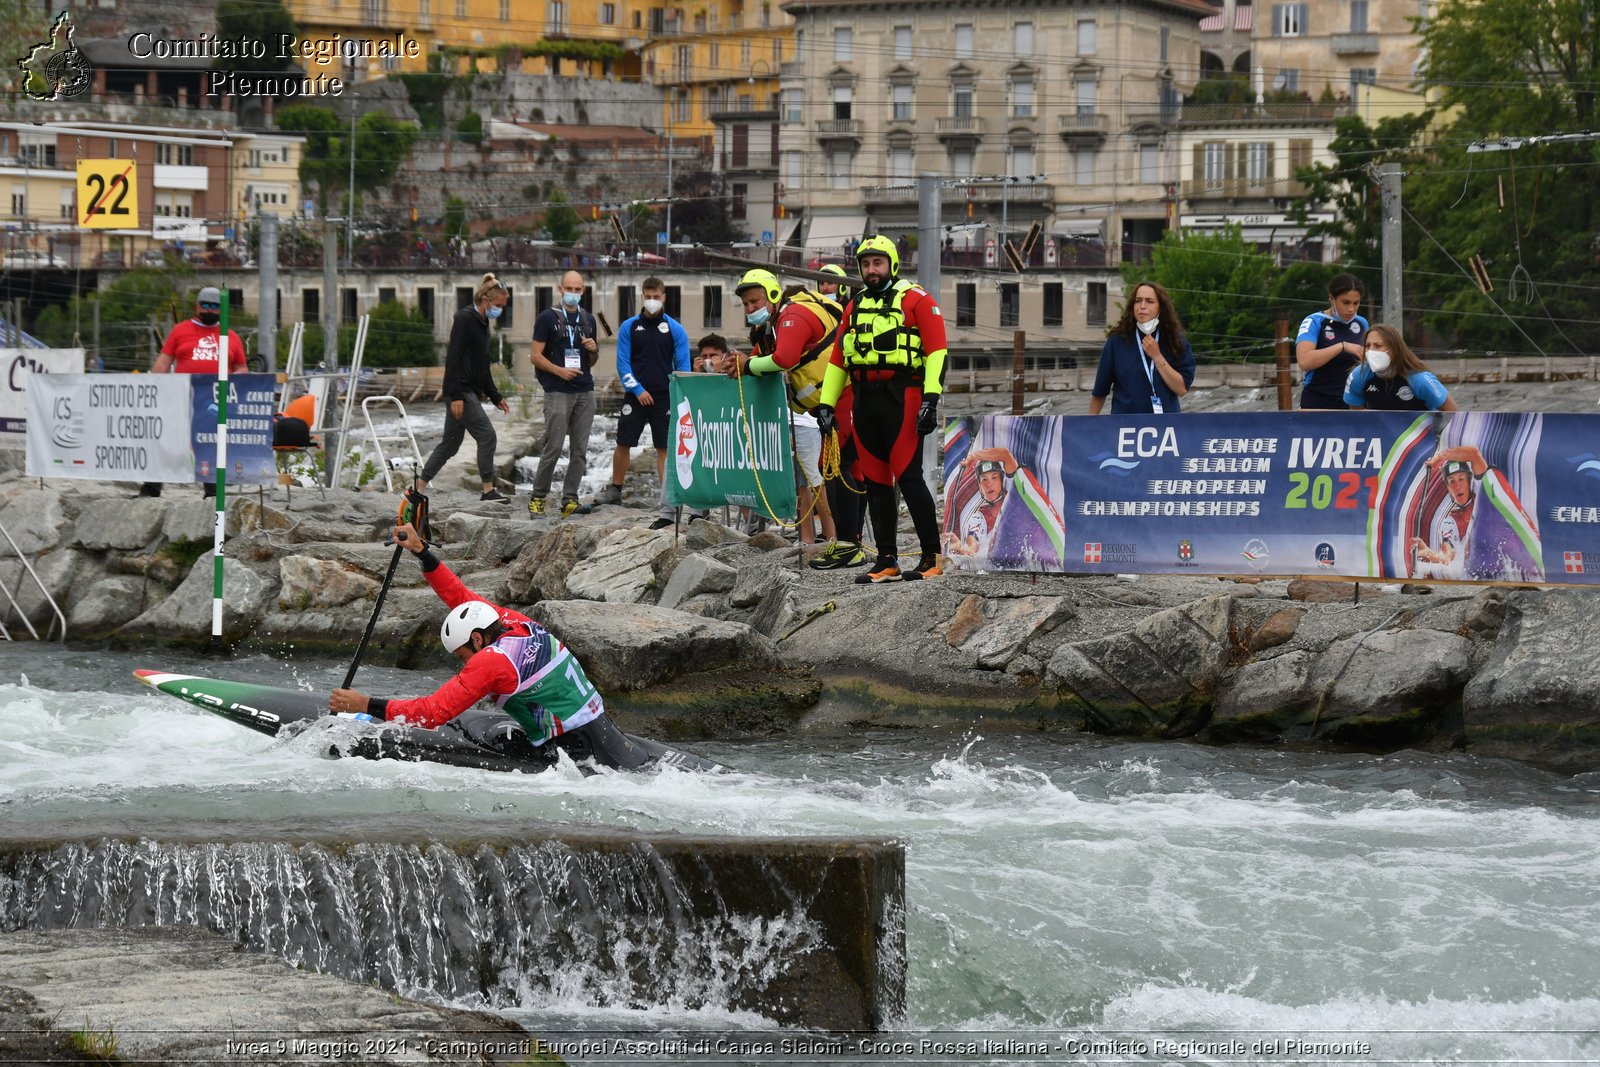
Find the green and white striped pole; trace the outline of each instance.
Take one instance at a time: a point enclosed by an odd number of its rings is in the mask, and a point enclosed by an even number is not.
[[[224,550],[226,495],[227,449],[226,429],[229,391],[228,373],[230,356],[228,349],[229,323],[229,292],[221,288],[216,400],[214,565],[212,637],[219,640],[223,634]]]

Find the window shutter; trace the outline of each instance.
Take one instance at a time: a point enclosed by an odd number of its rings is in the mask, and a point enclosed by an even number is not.
[[[1203,184],[1207,176],[1205,169],[1205,152],[1203,144],[1198,143],[1193,146],[1193,178],[1197,188],[1204,188]]]
[[[1230,181],[1239,177],[1239,155],[1236,144],[1230,141],[1225,143],[1224,150],[1224,164],[1223,173],[1225,181]]]
[[[1284,5],[1280,4],[1274,4],[1271,9],[1272,33],[1273,36],[1280,36],[1282,32],[1283,21],[1282,14]]]
[[[1267,142],[1265,146],[1265,158],[1264,177],[1269,182],[1275,180],[1275,143],[1271,142]]]
[[[1302,2],[1295,5],[1297,9],[1297,31],[1299,35],[1306,36],[1309,32],[1308,25],[1309,3]]]

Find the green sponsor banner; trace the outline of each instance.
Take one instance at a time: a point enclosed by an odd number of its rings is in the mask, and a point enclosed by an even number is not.
[[[671,504],[703,508],[727,505],[748,507],[770,518],[792,522],[797,514],[793,449],[784,381],[780,375],[746,376],[738,381],[722,375],[675,373],[671,380],[671,401],[673,413],[672,458],[668,465],[668,499]]]

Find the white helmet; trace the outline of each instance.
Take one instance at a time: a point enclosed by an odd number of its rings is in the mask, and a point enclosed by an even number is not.
[[[452,653],[469,642],[472,633],[500,622],[499,612],[492,605],[480,600],[463,602],[448,613],[441,627],[440,638],[446,650]]]

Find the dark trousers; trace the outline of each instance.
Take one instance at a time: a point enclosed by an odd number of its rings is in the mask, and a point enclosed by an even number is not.
[[[464,401],[462,417],[458,419],[451,415],[447,407],[443,439],[430,455],[421,472],[422,481],[431,482],[443,467],[458,451],[466,434],[470,433],[477,445],[477,466],[482,483],[491,484],[495,477],[494,456],[497,440],[496,433],[480,401],[474,397]]]
[[[856,446],[853,438],[842,446],[840,459],[841,477],[827,482],[826,487],[829,506],[834,518],[837,541],[861,543],[868,496],[863,492],[864,486],[850,473],[855,464]]]
[[[867,504],[871,519],[876,551],[879,557],[894,556],[898,553],[897,544],[898,512],[895,495],[896,486],[905,501],[919,541],[922,555],[931,557],[938,553],[940,542],[935,503],[922,475],[921,447],[893,486],[866,480]]]

